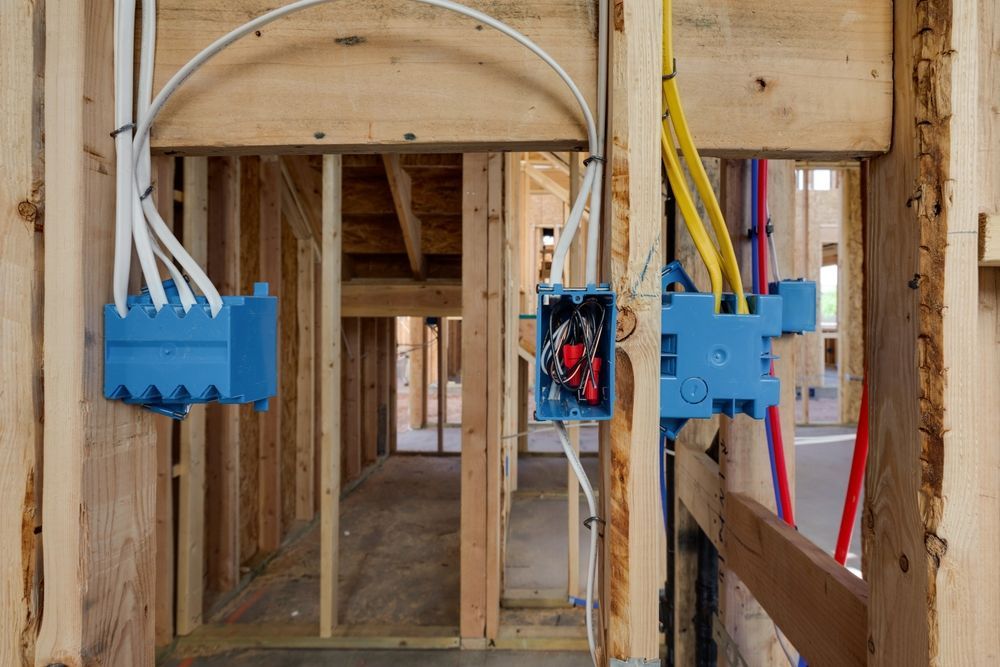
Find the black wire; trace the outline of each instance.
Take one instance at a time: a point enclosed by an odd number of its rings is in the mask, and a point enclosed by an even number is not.
[[[561,299],[553,305],[549,313],[547,335],[547,346],[549,350],[549,358],[544,369],[556,384],[562,387],[569,387],[569,382],[581,373],[580,381],[576,390],[581,398],[587,383],[592,378],[592,366],[591,361],[596,355],[605,318],[605,307],[597,298],[589,297],[577,305],[566,299]],[[585,348],[580,358],[570,368],[565,365],[562,358],[562,348],[568,345],[581,345]],[[565,326],[563,335],[557,337],[557,332]]]

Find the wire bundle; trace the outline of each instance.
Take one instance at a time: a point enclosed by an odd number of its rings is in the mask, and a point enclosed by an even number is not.
[[[672,25],[672,0],[663,0],[663,121],[661,127],[661,147],[662,159],[685,224],[708,271],[717,313],[721,307],[723,275],[736,296],[737,314],[748,314],[748,310],[738,263],[722,212],[690,131],[680,98],[677,80],[676,62],[673,56]],[[685,157],[699,196],[705,206],[718,243],[713,242],[705,228],[681,169],[678,153],[678,144]]]
[[[544,370],[560,388],[576,391],[579,399],[583,401],[585,388],[591,386],[596,390],[598,381],[594,371],[594,363],[605,319],[605,307],[597,299],[588,298],[579,304],[573,304],[564,299],[554,306],[550,313],[548,331],[539,362]],[[582,346],[581,354],[570,363],[561,352],[568,347]]]

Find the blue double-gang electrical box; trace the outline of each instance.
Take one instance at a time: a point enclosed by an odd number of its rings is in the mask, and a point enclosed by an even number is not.
[[[678,262],[673,262],[663,271],[660,410],[661,426],[668,437],[674,438],[688,420],[694,418],[707,418],[719,413],[731,416],[741,413],[762,420],[768,407],[779,403],[780,383],[771,373],[772,360],[771,339],[784,334],[815,330],[815,283],[804,281],[782,281],[773,285],[774,295],[751,295],[747,297],[749,314],[736,314],[735,295],[723,294],[722,312],[715,312],[714,295],[697,293],[693,284]],[[680,284],[685,291],[667,292],[668,286]]]
[[[560,284],[540,284],[537,289],[538,295],[536,330],[535,415],[539,421],[596,421],[609,420],[613,414],[615,378],[615,354],[614,350],[617,318],[615,294],[607,284],[591,285],[586,288],[565,288]],[[585,387],[580,391],[557,386],[553,390],[553,380],[546,371],[543,356],[546,352],[551,326],[562,314],[589,301],[595,302],[595,312],[602,312],[596,337],[593,367],[597,385],[589,390]],[[550,351],[558,356],[561,350]]]
[[[268,283],[256,283],[253,296],[226,296],[216,318],[211,316],[207,301],[201,296],[186,314],[172,281],[164,281],[169,303],[157,313],[147,293],[129,297],[127,315],[121,318],[113,304],[105,305],[104,394],[106,398],[144,406],[153,411],[179,419],[185,417],[192,404],[214,402],[234,404],[253,403],[256,410],[267,410],[269,398],[276,394],[276,373],[277,297],[268,296]]]

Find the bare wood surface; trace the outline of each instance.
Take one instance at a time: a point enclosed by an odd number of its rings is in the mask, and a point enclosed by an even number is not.
[[[239,468],[240,452],[239,405],[208,405],[206,409],[206,505],[216,509],[206,515],[206,558],[209,590],[224,592],[232,590],[239,581],[240,552],[239,539]],[[208,158],[208,215],[213,224],[208,225],[208,274],[222,294],[234,294],[239,292],[240,242],[240,186],[238,158]]]
[[[297,324],[299,345],[297,379],[296,430],[296,519],[306,521],[313,519],[315,502],[315,477],[313,469],[315,458],[315,421],[314,417],[315,399],[314,390],[317,371],[317,360],[314,355],[316,334],[315,291],[315,264],[313,260],[312,243],[300,239],[297,244],[298,264],[298,301]]]
[[[6,546],[0,572],[0,664],[32,664],[40,616],[39,583],[40,539],[34,532],[41,520],[42,355],[43,223],[44,194],[42,187],[45,168],[41,146],[44,55],[44,5],[32,3],[6,3],[0,6],[0,77],[5,81],[5,93],[0,99],[0,142],[4,147],[4,166],[0,181],[0,279],[0,339],[9,343],[0,348],[0,394],[6,398],[0,405],[0,502],[5,509],[0,524],[0,538]]]
[[[382,154],[387,176],[390,187],[410,265],[416,279],[421,280],[426,277],[426,262],[421,247],[421,220],[413,213],[412,200],[412,182],[408,173],[402,168],[398,154]]]
[[[420,282],[401,280],[381,280],[368,279],[344,282],[342,297],[344,317],[387,317],[392,316],[418,318],[438,316],[453,317],[462,315],[462,287],[460,281],[435,280]]]
[[[340,156],[325,156],[323,162],[322,252],[321,313],[320,383],[321,417],[320,445],[321,483],[319,491],[321,496],[320,633],[320,637],[330,637],[338,623],[339,526],[340,463],[340,413],[336,406],[340,404],[341,349],[340,282],[341,248],[341,189],[342,165]]]
[[[609,594],[600,601],[607,639],[606,656],[608,660],[659,659],[658,615],[659,561],[665,557],[658,536],[663,529],[657,499],[658,483],[655,462],[659,447],[660,287],[658,270],[661,266],[660,227],[662,208],[658,137],[660,117],[661,3],[654,0],[641,0],[615,6],[611,29],[610,105],[608,155],[610,213],[605,225],[610,227],[610,279],[618,298],[615,400],[605,472],[610,480],[600,491],[606,519],[604,576]]]
[[[206,406],[194,406],[180,426],[180,464],[183,470],[178,483],[178,523],[176,632],[180,637],[189,634],[202,623],[205,571],[206,426]],[[183,242],[193,258],[203,266],[208,264],[208,158],[193,157],[183,159]]]
[[[45,401],[44,436],[45,485],[42,492],[44,537],[45,611],[37,641],[35,663],[152,665],[155,560],[155,435],[149,412],[102,398],[103,308],[111,293],[115,174],[114,147],[109,128],[114,127],[111,35],[114,15],[111,2],[83,3],[54,0],[45,5],[45,166],[46,214],[44,334]],[[15,101],[27,109],[29,100]]]
[[[488,256],[488,237],[483,231],[487,225],[488,158],[486,154],[469,154],[464,157],[463,180],[463,332],[462,342],[463,352],[461,473],[460,635],[464,639],[485,639],[487,618],[487,496],[488,492],[487,465],[487,373],[487,360],[480,347],[488,334],[488,312],[484,289],[487,284]]]
[[[154,131],[154,147],[189,151],[314,152],[379,147],[385,150],[523,148],[580,149],[586,134],[570,94],[547,66],[505,37],[457,15],[426,7],[334,4],[317,7],[273,23],[222,52],[183,86],[165,109]],[[861,0],[833,3],[816,0],[786,6],[766,0],[687,0],[676,3],[676,38],[682,91],[695,135],[704,151],[718,154],[751,151],[797,156],[871,154],[887,149],[891,108],[891,28],[889,2]],[[480,1],[472,4],[523,31],[551,54],[580,85],[592,109],[596,92],[596,10],[591,0],[544,0],[496,5]],[[196,0],[169,0],[160,3],[155,90],[198,50],[228,30],[273,7],[264,0],[227,0],[208,8]],[[239,107],[239,117],[219,111]],[[338,26],[332,40],[329,25]]]

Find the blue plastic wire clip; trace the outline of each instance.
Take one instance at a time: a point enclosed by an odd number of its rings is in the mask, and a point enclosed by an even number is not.
[[[255,283],[253,296],[223,296],[223,306],[215,318],[211,317],[208,302],[201,296],[187,314],[181,305],[175,285],[169,280],[163,283],[169,302],[157,313],[147,292],[128,298],[128,313],[122,318],[112,303],[105,306],[104,393],[106,398],[138,405],[176,419],[184,419],[193,404],[215,402],[230,404],[252,403],[257,411],[267,410],[269,398],[276,394],[276,365],[277,297],[268,296],[268,283]]]

